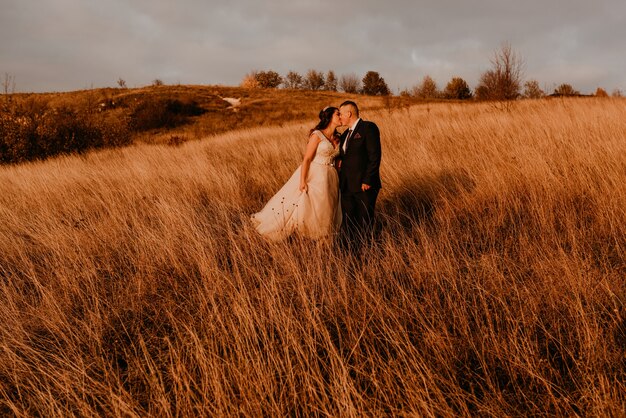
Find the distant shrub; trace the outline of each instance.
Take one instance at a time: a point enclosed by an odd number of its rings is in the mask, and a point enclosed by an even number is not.
[[[554,90],[553,96],[554,95],[559,96],[575,96],[580,95],[580,92],[574,89],[570,84],[564,83],[560,85]]]
[[[537,80],[529,80],[524,83],[524,88],[523,97],[531,99],[537,99],[541,98],[545,96],[545,92],[541,89]]]
[[[327,74],[325,79],[325,83],[323,89],[329,91],[337,91],[338,85],[338,81],[334,72],[335,71],[329,70]]]
[[[4,79],[2,83],[2,89],[5,95],[7,95],[10,93],[15,93],[15,76],[11,74],[7,73],[4,74]]]
[[[130,117],[131,123],[131,128],[135,131],[145,131],[153,129],[166,128],[171,128],[185,124],[188,120],[188,116],[198,116],[206,112],[195,101],[185,102],[175,99],[158,99],[156,100],[148,100],[140,102],[133,110]]]
[[[187,141],[186,137],[178,135],[171,135],[167,141],[167,145],[172,146],[179,146],[186,142]]]
[[[524,64],[523,59],[512,48],[510,44],[504,43],[499,50],[495,51],[491,62],[492,68],[486,71],[481,75],[478,87],[476,89],[476,98],[480,100],[488,100],[505,101],[518,99],[521,94],[523,66]]]
[[[0,115],[0,163],[7,163],[24,161],[32,159],[31,155],[33,154],[36,145],[32,120],[17,115],[1,112]]]
[[[472,98],[472,93],[466,81],[459,77],[453,77],[448,83],[445,88],[444,93],[444,97],[448,99],[466,100]]]
[[[343,92],[347,93],[356,94],[361,88],[361,83],[357,74],[353,73],[343,74],[340,78],[339,83],[339,87]]]
[[[364,77],[362,81],[363,85],[363,94],[376,96],[374,95],[386,96],[390,94],[390,91],[385,81],[378,72],[374,71],[368,71]]]
[[[270,70],[266,71],[260,71],[255,74],[255,78],[259,88],[276,88],[283,83],[283,79],[277,72]]]
[[[304,85],[306,89],[313,90],[319,90],[323,88],[325,84],[325,78],[322,72],[311,69],[308,71],[304,80]]]
[[[155,79],[154,81],[153,79],[152,86],[158,87],[159,86],[163,86],[164,84],[162,80],[160,79]]]
[[[290,89],[299,89],[303,88],[304,80],[302,76],[298,73],[294,71],[289,71],[287,75],[283,79],[283,84],[285,88]]]
[[[598,87],[594,95],[597,97],[602,97],[604,98],[609,97],[608,93],[603,88],[599,87]]]
[[[29,103],[23,103],[9,108],[5,106],[0,112],[0,163],[15,163],[45,158],[64,153],[83,152],[90,149],[125,145],[131,142],[128,119],[119,114],[94,112],[88,109],[77,110],[66,105],[52,108],[45,105]]]
[[[437,98],[441,96],[441,92],[440,92],[436,83],[433,78],[428,75],[425,75],[420,85],[416,86],[412,89],[412,96],[423,99],[433,99]]]
[[[241,87],[244,88],[250,89],[259,87],[259,84],[256,77],[257,71],[253,71],[245,75],[240,84]]]

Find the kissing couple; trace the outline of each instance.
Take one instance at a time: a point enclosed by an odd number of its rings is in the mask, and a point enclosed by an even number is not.
[[[376,200],[381,186],[380,174],[381,148],[379,129],[375,123],[360,119],[358,105],[352,101],[346,101],[337,108],[329,106],[320,111],[318,124],[311,130],[302,163],[285,184],[268,202],[262,210],[251,217],[254,228],[269,241],[280,241],[295,233],[316,240],[339,237],[339,242],[352,247],[370,240],[374,231],[374,216]],[[347,127],[341,136],[336,128]]]

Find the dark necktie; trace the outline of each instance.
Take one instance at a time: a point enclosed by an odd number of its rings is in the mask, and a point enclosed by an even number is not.
[[[349,129],[347,134],[346,139],[344,143],[344,150],[343,148],[344,153],[345,153],[348,147],[348,141],[349,141],[352,134],[352,129]]]

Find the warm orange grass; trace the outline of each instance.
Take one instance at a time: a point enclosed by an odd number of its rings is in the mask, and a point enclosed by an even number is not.
[[[626,407],[626,280],[626,102],[607,98],[517,102],[509,114],[487,105],[431,104],[398,111],[365,114],[381,127],[384,153],[379,211],[383,232],[379,243],[360,260],[338,252],[333,246],[294,239],[274,246],[263,242],[247,224],[248,215],[262,206],[298,165],[309,124],[234,132],[173,148],[145,145],[0,169],[0,414],[53,416],[340,415],[498,416],[513,415],[623,415]]]

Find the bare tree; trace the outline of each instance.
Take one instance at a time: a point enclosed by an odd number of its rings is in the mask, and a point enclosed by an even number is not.
[[[3,91],[5,95],[11,94],[15,93],[15,76],[11,74],[7,73],[5,73],[3,82],[2,83]]]
[[[290,89],[299,89],[303,88],[304,79],[300,74],[294,71],[289,71],[287,75],[283,79],[283,84],[285,88]]]
[[[489,70],[481,74],[480,78],[479,83],[475,90],[475,95],[478,100],[495,100],[496,93],[498,89],[497,80],[497,76],[494,71]]]
[[[433,78],[428,75],[425,75],[421,83],[413,88],[413,96],[423,99],[432,99],[440,97],[441,93],[439,90],[437,85]]]
[[[127,88],[126,81],[120,77],[117,81],[117,83],[119,87],[124,89]]]
[[[355,94],[361,89],[361,85],[359,77],[354,73],[350,73],[348,74],[343,74],[340,78],[339,83],[339,87],[343,92]]]
[[[541,98],[545,96],[545,92],[541,89],[537,80],[529,80],[524,83],[524,90],[523,97],[531,99],[537,99]]]
[[[619,98],[623,97],[623,94],[621,90],[617,88],[613,90],[611,96],[615,98]]]
[[[329,70],[326,76],[324,88],[324,90],[331,91],[337,91],[337,88],[338,82],[337,78],[332,70]]]
[[[306,88],[312,90],[319,90],[324,87],[325,82],[324,73],[311,69],[307,73],[304,83]]]
[[[491,69],[482,74],[476,92],[477,98],[483,100],[490,100],[505,101],[514,100],[520,97],[521,93],[522,79],[524,64],[523,59],[514,51],[509,43],[504,43],[499,50],[495,51],[491,63]]]

